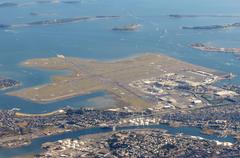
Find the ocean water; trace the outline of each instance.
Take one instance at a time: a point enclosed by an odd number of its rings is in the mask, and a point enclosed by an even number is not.
[[[19,80],[23,84],[19,89],[42,84],[50,81],[50,75],[63,74],[66,72],[38,70],[21,67],[20,63],[26,59],[48,57],[56,56],[56,54],[84,58],[88,58],[107,61],[124,58],[147,52],[158,53],[162,53],[184,61],[214,69],[224,72],[232,72],[238,76],[229,82],[236,84],[240,84],[240,61],[233,54],[213,53],[203,52],[190,48],[189,45],[197,42],[210,43],[217,46],[224,47],[240,47],[240,28],[236,28],[220,30],[182,30],[181,26],[200,26],[240,22],[240,17],[210,17],[180,18],[172,18],[167,15],[172,14],[211,15],[240,15],[240,4],[239,0],[203,0],[199,1],[189,0],[85,0],[79,0],[79,3],[72,4],[64,3],[69,0],[50,0],[40,4],[37,0],[0,0],[0,4],[6,2],[16,3],[18,6],[6,7],[0,7],[0,24],[6,24],[15,25],[44,20],[68,18],[83,16],[96,16],[101,15],[108,16],[117,15],[121,18],[101,20],[84,21],[76,23],[70,23],[55,25],[22,27],[5,29],[0,27],[0,76],[4,76]],[[43,105],[24,100],[14,97],[7,96],[5,91],[0,91],[0,109],[10,109],[16,107],[20,108],[22,112],[34,113],[51,111],[69,105],[76,107],[93,104],[90,100],[97,97],[107,95],[103,92],[98,92]],[[139,31],[133,32],[117,32],[110,30],[114,27],[133,23],[137,23],[143,26]],[[23,153],[28,149],[23,149],[19,152]]]

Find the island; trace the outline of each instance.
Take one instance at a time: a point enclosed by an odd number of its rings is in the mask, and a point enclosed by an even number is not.
[[[15,87],[20,85],[20,82],[10,79],[2,77],[0,77],[0,90],[4,90]]]
[[[215,52],[221,52],[228,53],[232,53],[236,55],[240,55],[240,48],[227,48],[219,47],[221,48],[217,47],[214,47],[206,44],[200,43],[194,43],[196,44],[191,44],[191,47],[195,49],[202,50],[200,51]]]
[[[202,26],[195,26],[191,27],[187,26],[183,26],[182,29],[197,30],[209,30],[222,29],[237,28],[239,28],[240,27],[240,23],[235,23],[231,24],[221,25],[216,25]]]
[[[64,1],[61,3],[72,4],[76,4],[82,2],[79,0],[73,0],[71,1]]]
[[[0,28],[9,28],[10,26],[11,25],[0,24]]]
[[[7,24],[0,24],[0,28],[20,28],[24,27],[41,26],[56,25],[70,23],[75,23],[85,21],[96,20],[100,20],[113,19],[121,17],[119,16],[81,16],[79,17],[68,18],[56,19],[44,20],[40,21],[28,22],[30,23],[14,24],[9,25]]]
[[[142,28],[142,25],[138,24],[128,24],[130,25],[126,25],[118,27],[115,27],[111,30],[118,31],[136,31],[140,29],[141,26]]]
[[[0,8],[10,7],[14,7],[19,5],[17,3],[7,2],[3,2],[5,3],[0,3]]]
[[[213,15],[215,14],[208,14],[210,15],[206,14],[169,14],[168,16],[172,18],[199,18],[203,17],[212,18],[223,18],[221,17],[228,18],[236,18],[234,17],[239,18],[240,16],[238,15],[225,15],[219,14]]]

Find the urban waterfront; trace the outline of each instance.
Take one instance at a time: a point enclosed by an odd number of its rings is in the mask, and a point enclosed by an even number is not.
[[[41,145],[46,142],[53,142],[62,139],[71,138],[75,138],[91,134],[99,134],[109,132],[113,130],[110,128],[94,128],[92,129],[83,130],[72,132],[65,132],[67,133],[52,136],[48,136],[34,140],[33,141],[31,145],[26,146],[13,149],[3,149],[5,148],[0,149],[0,155],[4,155],[3,158],[8,157],[18,156],[22,156],[30,154],[36,154],[40,152],[41,150]],[[142,126],[122,127],[117,129],[117,130],[121,130],[142,129],[163,129],[174,135],[182,133],[185,135],[202,137],[202,138],[210,140],[224,141],[234,143],[235,141],[233,137],[229,136],[223,138],[215,135],[206,135],[202,134],[200,129],[188,127],[183,127],[177,128],[171,127],[167,125],[150,125],[148,126]]]

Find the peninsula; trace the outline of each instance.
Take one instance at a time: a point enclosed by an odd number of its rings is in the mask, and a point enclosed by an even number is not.
[[[106,62],[67,57],[60,55],[57,57],[42,59],[36,59],[28,60],[22,63],[23,66],[34,68],[39,68],[51,70],[68,70],[72,72],[71,75],[61,76],[54,76],[51,83],[8,93],[9,95],[16,96],[29,100],[37,102],[51,102],[89,93],[101,90],[104,90],[113,95],[121,107],[122,105],[132,107],[136,110],[144,109],[156,105],[160,107],[168,107],[187,108],[194,103],[198,101],[198,106],[204,106],[207,104],[202,101],[200,96],[195,96],[190,92],[186,92],[189,97],[182,97],[187,94],[182,92],[185,88],[189,91],[193,90],[197,87],[203,86],[210,91],[212,83],[222,79],[218,72],[205,68],[187,63],[162,54],[147,54],[124,60]]]

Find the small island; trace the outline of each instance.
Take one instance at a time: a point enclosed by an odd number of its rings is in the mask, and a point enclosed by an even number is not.
[[[56,19],[52,19],[37,21],[27,23],[15,24],[0,24],[0,28],[6,29],[7,28],[20,28],[25,27],[42,26],[57,25],[71,23],[76,23],[85,21],[96,20],[104,20],[111,19],[120,18],[120,16],[80,16],[78,17],[66,18]],[[36,16],[37,14],[35,13],[30,14]]]
[[[173,18],[203,18],[201,17],[210,18],[223,18],[221,17],[227,18],[231,18],[235,17],[239,18],[240,16],[238,15],[230,15],[214,14],[169,14],[168,17]]]
[[[228,48],[220,47],[216,47],[201,43],[194,43],[196,44],[191,44],[191,47],[195,49],[201,50],[202,51],[213,52],[217,52],[232,53],[238,55],[240,55],[240,48]]]
[[[141,26],[142,28],[142,25],[138,24],[128,24],[130,25],[126,25],[118,27],[115,27],[111,30],[118,31],[136,31],[140,29]]]
[[[182,29],[197,30],[209,30],[222,29],[237,28],[239,28],[240,27],[240,23],[234,23],[232,24],[218,25],[201,26],[183,26]]]
[[[14,87],[18,86],[21,84],[19,82],[14,80],[1,77],[0,78],[0,90],[4,90]]]
[[[0,3],[0,8],[7,7],[13,7],[18,6],[18,4],[10,2],[3,2],[5,3]]]

